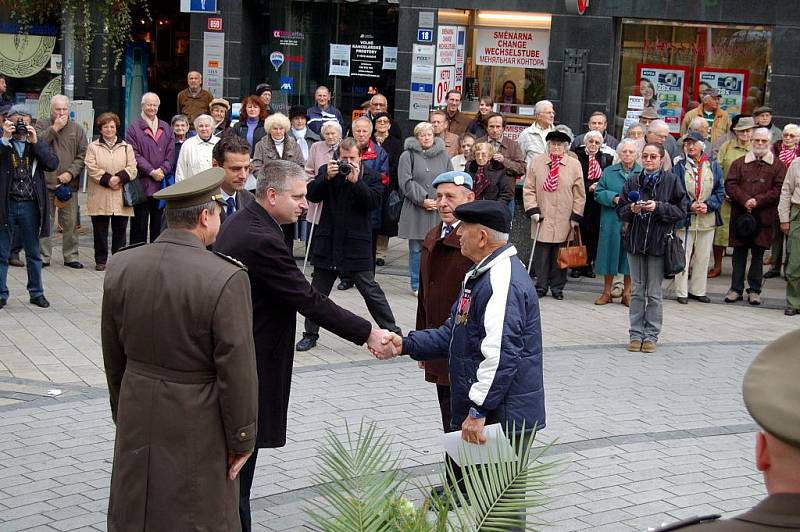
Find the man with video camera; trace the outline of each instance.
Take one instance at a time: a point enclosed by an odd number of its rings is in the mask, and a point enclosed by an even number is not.
[[[39,237],[49,235],[50,225],[44,172],[56,170],[60,161],[45,141],[39,143],[35,128],[31,125],[32,116],[22,104],[12,107],[2,125],[3,129],[0,141],[0,309],[6,305],[9,295],[7,284],[8,262],[15,233],[19,232],[26,257],[30,303],[43,308],[49,307],[49,301],[44,297],[42,279],[42,260],[40,254]]]
[[[312,287],[328,296],[338,275],[344,274],[353,281],[364,300],[371,315],[379,327],[395,332],[399,330],[383,291],[374,278],[372,252],[372,232],[370,222],[371,211],[379,206],[383,186],[379,174],[362,164],[360,151],[357,141],[352,138],[346,138],[339,144],[338,157],[319,169],[315,178],[308,186],[307,199],[316,203],[324,201],[325,207],[322,212],[319,224],[312,237],[310,259],[314,267]],[[296,351],[306,351],[314,347],[319,337],[319,325],[306,318],[304,336],[296,345]]]

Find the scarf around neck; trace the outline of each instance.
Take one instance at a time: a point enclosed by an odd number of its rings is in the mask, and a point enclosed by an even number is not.
[[[779,158],[784,164],[788,168],[789,166],[797,156],[796,148],[789,148],[783,147],[783,144],[781,144],[781,148],[779,152]]]
[[[589,159],[588,176],[589,181],[595,181],[599,180],[602,174],[602,169],[597,158],[596,154],[594,155],[589,155]]]
[[[564,156],[560,156],[550,155],[550,168],[549,173],[544,183],[543,187],[545,191],[552,192],[558,190],[560,170],[560,164]]]
[[[141,117],[147,125],[151,130],[154,137],[157,135],[158,129],[158,118],[156,115],[152,121],[146,116],[144,112],[142,112]]]

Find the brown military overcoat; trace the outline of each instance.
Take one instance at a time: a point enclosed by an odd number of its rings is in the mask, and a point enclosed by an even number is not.
[[[673,531],[690,532],[773,532],[793,530],[800,530],[800,493],[780,493],[768,496],[752,509],[731,519],[719,520],[706,520],[699,522],[701,518],[691,519],[657,528],[656,532],[668,532]]]
[[[257,384],[249,281],[246,269],[205,249],[199,239],[189,231],[168,228],[153,244],[128,249],[114,255],[106,271],[102,310],[102,345],[113,416],[117,426],[108,515],[109,531],[239,531],[238,480],[227,480],[228,454],[253,451],[255,441],[257,410]]]

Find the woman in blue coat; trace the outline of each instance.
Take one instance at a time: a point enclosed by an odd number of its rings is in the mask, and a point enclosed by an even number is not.
[[[595,301],[595,305],[604,305],[612,302],[611,291],[614,275],[624,274],[624,286],[621,303],[630,306],[631,288],[631,281],[626,253],[622,245],[621,229],[623,225],[616,212],[616,208],[623,185],[631,175],[641,172],[642,168],[636,161],[637,155],[636,141],[625,139],[617,146],[617,152],[620,162],[604,169],[602,176],[594,192],[595,200],[601,207],[600,229],[595,266],[595,273],[604,276],[604,287],[602,295]]]

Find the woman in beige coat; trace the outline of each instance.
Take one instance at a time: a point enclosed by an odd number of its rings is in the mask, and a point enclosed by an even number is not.
[[[96,122],[102,136],[88,145],[85,161],[88,177],[87,214],[91,217],[93,229],[96,270],[104,272],[108,255],[108,240],[109,224],[111,225],[112,237],[111,254],[126,246],[126,230],[129,218],[133,216],[133,207],[125,206],[123,200],[123,186],[137,176],[137,167],[134,152],[131,146],[116,134],[121,124],[119,118],[114,112],[101,113]]]
[[[531,218],[532,239],[537,233],[537,226],[541,223],[533,261],[536,277],[536,289],[539,297],[543,297],[549,289],[556,300],[563,300],[563,291],[567,278],[567,271],[558,268],[557,260],[560,247],[567,241],[573,229],[579,225],[583,215],[586,198],[582,169],[579,161],[575,158],[567,155],[570,139],[568,135],[559,131],[547,133],[546,140],[546,153],[535,156],[529,164],[523,191],[523,200],[526,215]]]

